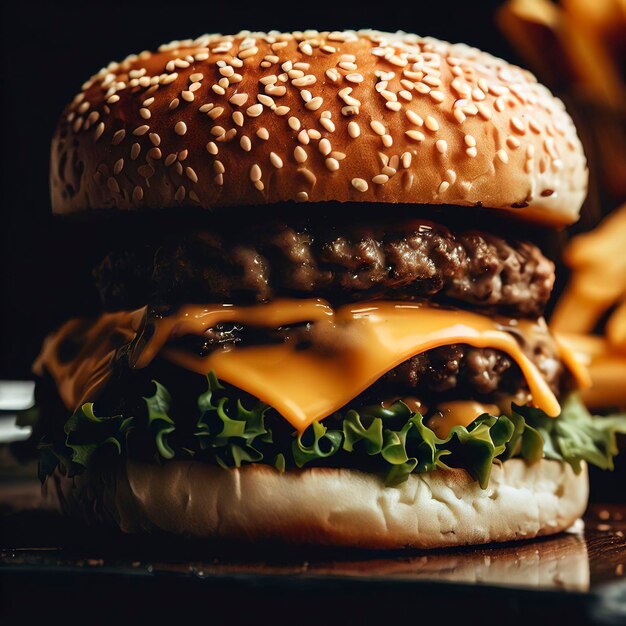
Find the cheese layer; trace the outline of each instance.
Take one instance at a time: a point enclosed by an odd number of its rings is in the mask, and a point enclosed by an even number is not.
[[[552,417],[560,413],[559,403],[536,366],[524,353],[511,330],[520,335],[546,331],[544,321],[511,320],[508,327],[487,316],[467,311],[435,307],[425,303],[378,301],[350,304],[335,309],[321,299],[286,299],[251,306],[217,305],[186,305],[166,317],[150,320],[146,330],[147,310],[104,314],[89,327],[73,319],[47,340],[35,366],[36,373],[48,370],[57,383],[63,401],[72,410],[84,402],[93,400],[110,375],[114,358],[121,344],[133,342],[130,364],[137,369],[147,367],[157,355],[198,374],[214,371],[218,377],[269,404],[299,431],[342,408],[387,372],[413,356],[440,346],[460,343],[480,348],[493,348],[508,354],[518,365],[527,383],[534,405]],[[206,331],[222,322],[234,322],[266,328],[308,323],[314,326],[314,336],[323,338],[322,345],[302,346],[292,339],[276,344],[218,348],[203,357],[169,345],[172,339],[187,335],[203,336]],[[577,362],[565,344],[559,344],[560,354],[582,387],[586,383],[584,368]],[[62,358],[62,344],[71,338],[79,347],[71,358]]]

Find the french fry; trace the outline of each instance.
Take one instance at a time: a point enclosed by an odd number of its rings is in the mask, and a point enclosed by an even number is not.
[[[551,327],[556,331],[574,333],[588,333],[592,331],[602,316],[614,305],[626,295],[626,204],[608,217],[593,231],[575,237],[569,244],[564,255],[565,261],[572,271],[572,277],[563,295],[557,304],[551,320]]]
[[[559,338],[574,351],[577,359],[587,367],[592,382],[591,386],[581,391],[582,398],[586,405],[595,410],[617,409],[626,409],[626,354],[616,352],[606,338],[599,336],[579,334],[563,334]]]
[[[613,349],[626,354],[626,300],[618,306],[609,319],[606,325],[606,332],[607,338]]]

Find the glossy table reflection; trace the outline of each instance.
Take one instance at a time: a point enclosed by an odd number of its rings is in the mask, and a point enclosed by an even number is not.
[[[36,510],[38,487],[31,479],[0,482],[1,530],[0,572],[4,611],[22,622],[23,611],[34,612],[68,593],[70,606],[79,605],[90,613],[95,602],[98,618],[132,606],[141,613],[142,622],[149,613],[161,618],[170,611],[179,624],[181,605],[210,607],[210,614],[220,624],[276,623],[284,619],[290,623],[336,623],[407,622],[420,623],[426,614],[445,624],[448,619],[473,624],[555,623],[626,624],[626,534],[626,505],[593,505],[580,529],[551,538],[481,547],[421,552],[371,552],[321,549],[173,542],[160,538],[140,538],[92,532],[49,511]],[[43,604],[30,602],[29,597],[41,598]]]

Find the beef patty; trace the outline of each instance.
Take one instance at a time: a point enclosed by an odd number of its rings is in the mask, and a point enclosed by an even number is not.
[[[384,297],[396,299],[426,298],[443,302],[460,302],[475,308],[492,310],[516,316],[536,317],[542,314],[554,283],[554,266],[534,244],[509,240],[480,231],[453,232],[439,224],[409,222],[391,227],[298,227],[282,222],[272,222],[254,231],[242,228],[194,232],[162,239],[133,249],[111,252],[94,271],[97,285],[106,309],[133,308],[149,303],[213,302],[217,301],[244,302],[265,301],[282,296],[319,296],[335,302]]]

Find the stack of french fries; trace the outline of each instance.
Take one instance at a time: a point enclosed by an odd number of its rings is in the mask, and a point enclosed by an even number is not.
[[[571,278],[555,309],[551,319],[551,328],[561,339],[572,347],[581,360],[587,364],[592,380],[592,386],[583,392],[583,398],[589,406],[595,409],[626,408],[626,203],[609,216],[593,231],[573,237],[565,251],[565,261],[571,270]]]
[[[626,204],[612,213],[613,208],[626,201],[626,0],[507,0],[497,12],[498,24],[526,64],[556,93],[564,99],[575,120],[587,153],[591,177],[590,197],[584,208],[580,228],[587,229],[596,226],[602,217],[608,215],[596,229],[571,239],[565,250],[564,258],[571,271],[570,280],[554,311],[550,325],[563,341],[570,344],[589,368],[593,385],[582,394],[589,407],[599,410],[626,409]]]
[[[626,0],[509,0],[498,11],[497,20],[500,27],[529,68],[534,71],[543,82],[564,99],[576,122],[588,155],[592,177],[597,189],[591,190],[600,196],[605,207],[612,208],[626,200]],[[592,202],[587,205],[587,214],[583,216],[583,226],[589,227],[599,220],[603,211]]]

